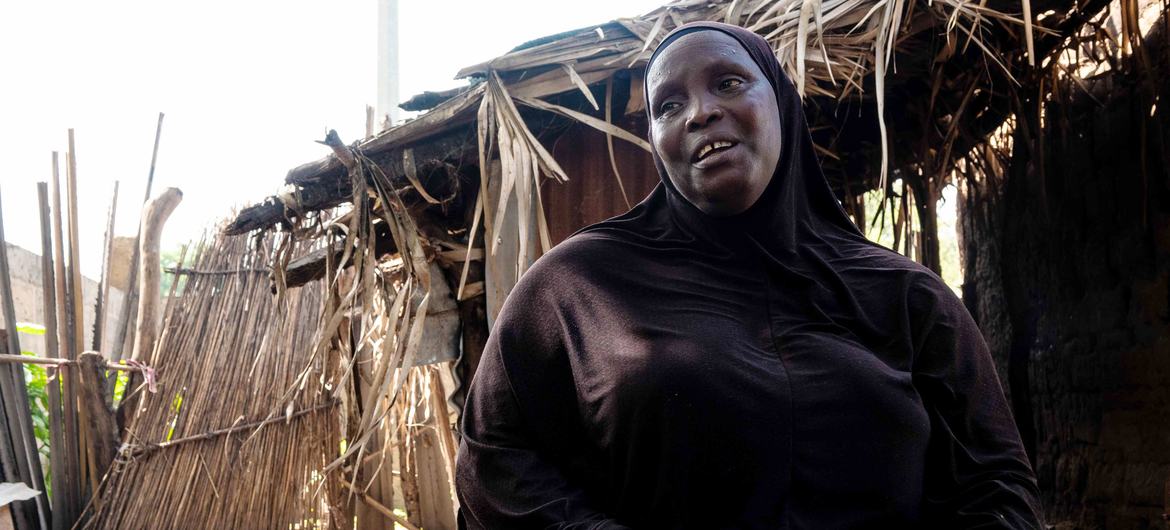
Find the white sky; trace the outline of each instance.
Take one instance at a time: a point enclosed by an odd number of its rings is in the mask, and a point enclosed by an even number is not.
[[[6,240],[39,253],[40,237],[35,182],[51,178],[50,151],[66,151],[66,128],[75,128],[83,270],[91,278],[99,275],[106,212],[115,180],[121,180],[116,234],[134,235],[148,171],[157,113],[166,112],[153,192],[174,186],[183,190],[184,199],[167,224],[164,250],[198,237],[205,227],[229,215],[231,207],[250,204],[276,192],[289,168],[327,155],[327,148],[313,143],[334,127],[347,143],[365,134],[365,105],[374,103],[376,88],[376,0],[270,0],[178,2],[168,0],[36,1],[0,1],[0,181]],[[423,91],[451,88],[463,82],[451,80],[457,69],[495,57],[526,40],[650,11],[665,0],[591,0],[587,2],[524,0],[399,0],[401,99]]]

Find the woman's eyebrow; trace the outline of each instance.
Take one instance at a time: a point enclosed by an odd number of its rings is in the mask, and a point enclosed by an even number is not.
[[[676,79],[669,79],[669,78],[655,84],[650,92],[650,103],[653,105],[657,105],[661,100],[674,94],[678,91],[679,81]]]

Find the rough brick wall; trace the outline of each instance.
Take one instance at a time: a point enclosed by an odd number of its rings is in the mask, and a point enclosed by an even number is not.
[[[7,244],[6,249],[9,262],[14,307],[17,321],[44,325],[44,303],[43,302],[41,256],[18,246]],[[94,306],[99,288],[98,282],[83,276],[82,283],[85,323],[84,329],[86,345],[92,343],[94,311]],[[19,340],[22,350],[41,355],[45,354],[44,337],[20,333]],[[111,288],[109,307],[120,308],[123,300],[122,290]],[[113,322],[114,317],[110,317],[107,321],[105,333],[107,337],[116,329],[117,323]],[[7,329],[7,324],[0,314],[0,329]]]

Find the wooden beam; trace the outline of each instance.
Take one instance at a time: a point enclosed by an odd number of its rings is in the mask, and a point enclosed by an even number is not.
[[[352,191],[349,177],[334,155],[327,159],[337,163],[319,167],[323,172],[310,171],[302,175],[291,172],[285,181],[294,189],[275,196],[271,196],[257,204],[244,208],[222,231],[228,235],[241,235],[256,230],[266,229],[281,223],[289,223],[308,212],[324,210],[352,201]],[[473,131],[469,129],[456,131],[423,144],[394,148],[373,156],[363,149],[380,166],[390,179],[392,187],[397,189],[413,187],[404,174],[402,151],[406,148],[413,148],[413,155],[421,174],[428,174],[448,165],[461,166],[466,158],[475,156]],[[445,170],[447,178],[437,182],[433,179],[423,182],[429,194],[442,199],[452,195],[452,182],[459,176]]]
[[[484,85],[480,84],[468,91],[444,102],[418,118],[382,132],[373,138],[358,145],[359,150],[369,157],[396,148],[414,147],[417,161],[428,158],[418,150],[425,144],[434,144],[434,136],[444,136],[459,125],[470,122],[475,118],[473,110],[483,93]],[[299,166],[289,171],[284,182],[291,184],[302,184],[318,180],[334,178],[343,172],[343,166],[335,156],[329,156],[322,159]]]
[[[285,282],[286,287],[298,287],[324,277],[326,270],[326,260],[330,251],[336,267],[343,269],[352,266],[352,254],[349,260],[344,263],[339,263],[345,253],[342,244],[335,244],[328,247],[317,249],[305,255],[290,261],[286,269]],[[397,252],[397,248],[385,223],[376,223],[374,227],[375,233],[375,244],[374,251],[375,257]]]

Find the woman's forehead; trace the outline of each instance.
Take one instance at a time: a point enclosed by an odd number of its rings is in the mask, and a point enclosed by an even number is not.
[[[727,62],[743,64],[759,71],[758,67],[742,45],[737,40],[721,31],[709,29],[691,32],[676,38],[656,54],[647,73],[648,88],[652,91],[655,87],[679,78],[684,74],[712,63]]]

